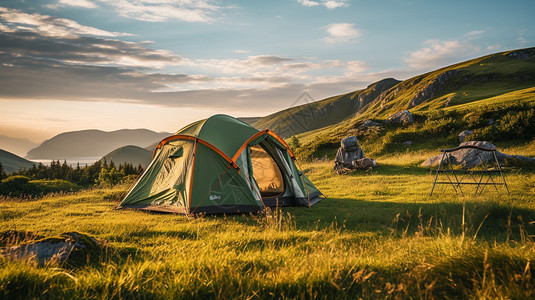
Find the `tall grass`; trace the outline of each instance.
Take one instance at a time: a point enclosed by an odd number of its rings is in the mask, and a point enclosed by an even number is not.
[[[105,242],[108,250],[85,265],[72,266],[53,263],[40,267],[31,261],[14,261],[0,257],[0,299],[31,298],[73,298],[96,299],[134,298],[153,299],[184,298],[238,298],[242,299],[279,298],[399,299],[404,298],[430,299],[437,298],[535,298],[534,266],[535,250],[533,242],[535,212],[532,197],[535,186],[535,174],[522,172],[508,174],[507,179],[513,194],[509,197],[490,191],[477,198],[459,196],[447,188],[430,197],[428,193],[433,179],[427,170],[416,167],[414,162],[420,158],[407,155],[404,160],[393,162],[391,158],[379,159],[381,167],[371,172],[339,176],[333,173],[331,163],[309,163],[303,165],[304,171],[328,197],[311,208],[302,207],[275,209],[256,215],[207,216],[190,219],[180,215],[150,213],[131,210],[112,210],[127,187],[86,190],[75,194],[47,196],[39,200],[25,201],[6,199],[0,201],[0,231],[13,230],[26,232],[28,239],[7,241],[0,246],[9,246],[32,240],[31,232],[38,238],[75,230],[89,234]]]

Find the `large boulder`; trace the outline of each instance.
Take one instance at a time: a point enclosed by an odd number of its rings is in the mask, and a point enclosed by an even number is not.
[[[487,162],[494,159],[492,152],[482,151],[468,148],[452,152],[449,153],[451,164],[460,165],[465,169],[471,169],[481,164],[481,161]],[[519,155],[509,155],[496,151],[496,156],[501,165],[507,160],[525,163],[535,163],[535,158],[531,158]],[[470,141],[461,143],[459,146],[470,145],[486,148],[498,148],[488,141]],[[443,154],[442,153],[425,160],[421,165],[424,167],[435,167],[439,164]]]
[[[396,113],[387,118],[386,121],[388,123],[395,123],[405,125],[411,124],[414,122],[412,114],[407,110],[403,110]]]
[[[68,232],[60,235],[60,237],[48,238],[16,246],[7,247],[0,250],[0,255],[17,260],[22,259],[36,261],[40,266],[50,262],[55,262],[60,263],[67,262],[74,263],[86,261],[88,256],[100,250],[100,244],[96,239],[87,235],[76,232]]]

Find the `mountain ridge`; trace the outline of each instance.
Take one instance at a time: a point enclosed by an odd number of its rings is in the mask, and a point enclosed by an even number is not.
[[[535,86],[535,47],[505,51],[487,55],[440,68],[402,81],[389,78],[370,84],[367,88],[286,109],[261,118],[250,124],[258,129],[270,128],[285,138],[298,134],[309,132],[316,132],[322,128],[350,126],[359,120],[372,119],[385,119],[389,116],[401,110],[414,110],[419,111],[430,110],[463,104],[528,88]]]
[[[122,129],[114,131],[104,131],[96,129],[89,129],[85,130],[75,131],[61,133],[44,142],[37,147],[29,151],[26,158],[32,159],[61,159],[73,157],[101,157],[118,148],[128,145],[132,145],[140,147],[145,147],[153,143],[162,139],[171,134],[164,132],[156,132],[146,129]]]

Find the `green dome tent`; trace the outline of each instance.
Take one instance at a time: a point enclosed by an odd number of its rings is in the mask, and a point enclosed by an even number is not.
[[[130,208],[189,214],[206,213],[234,213],[257,212],[269,206],[311,206],[320,200],[323,195],[295,165],[295,157],[283,139],[269,130],[260,131],[242,121],[226,115],[215,115],[210,118],[193,123],[180,130],[175,134],[162,140],[157,146],[151,163],[117,208]]]

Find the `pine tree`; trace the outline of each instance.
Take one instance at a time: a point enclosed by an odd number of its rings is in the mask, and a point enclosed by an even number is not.
[[[1,162],[0,164],[0,180],[7,178],[7,175]]]

